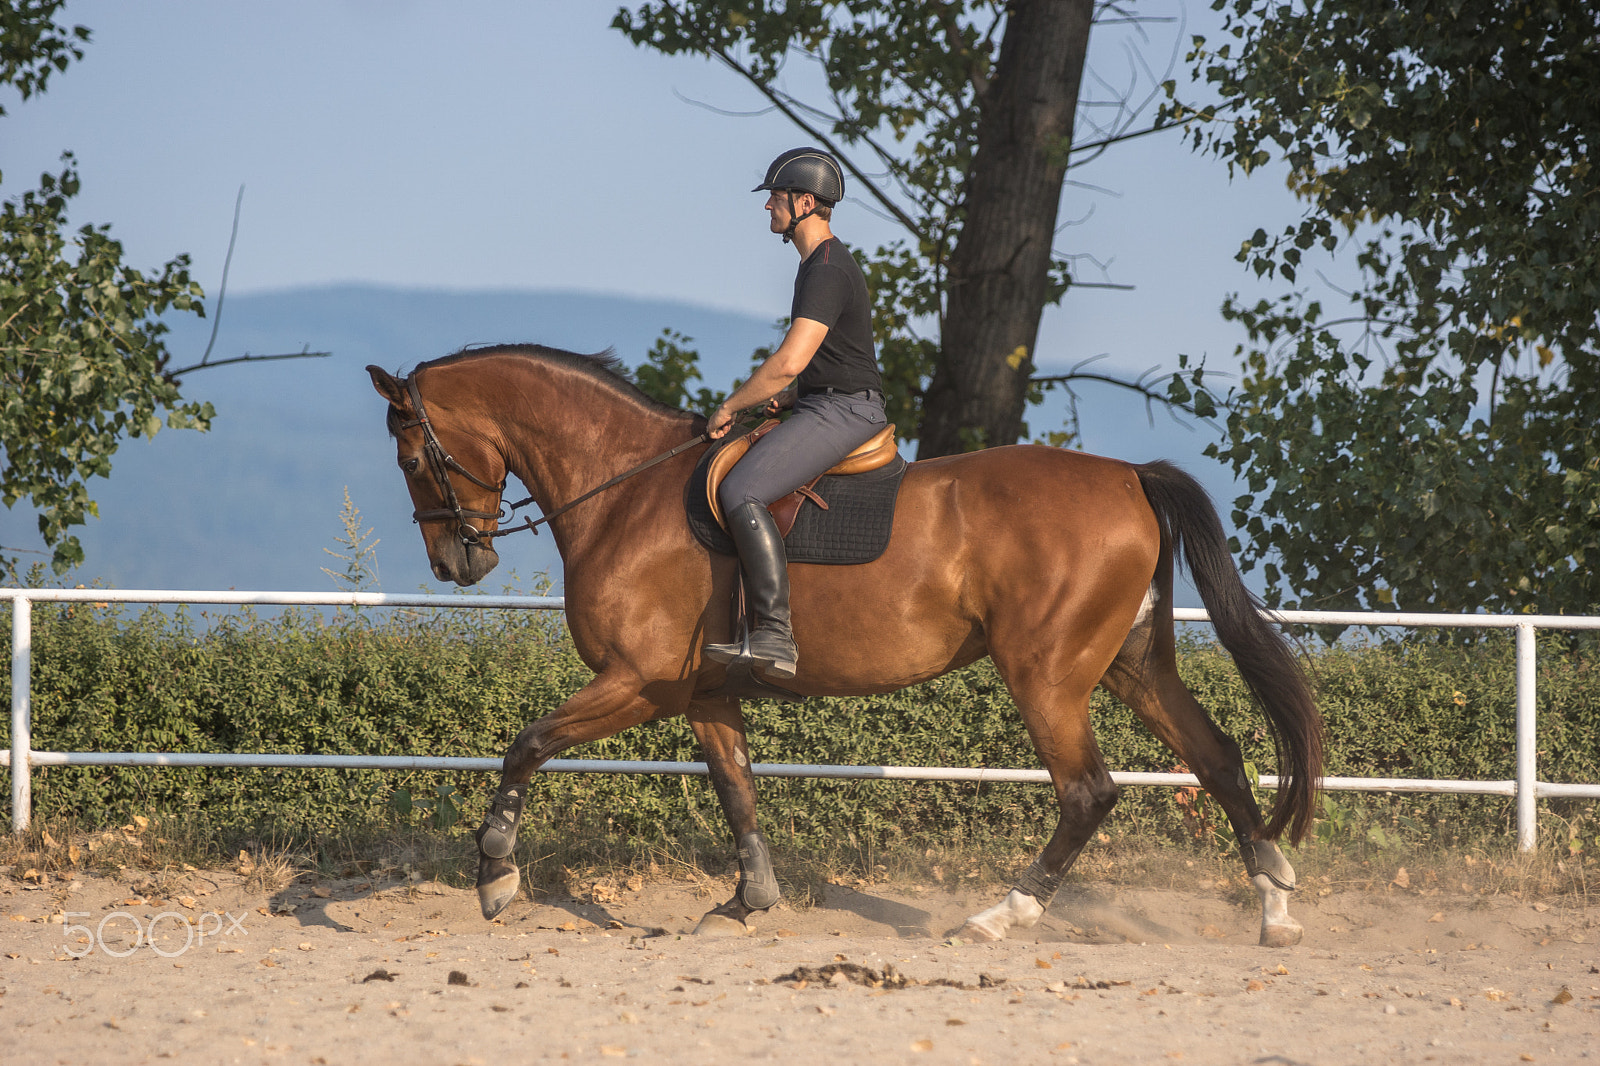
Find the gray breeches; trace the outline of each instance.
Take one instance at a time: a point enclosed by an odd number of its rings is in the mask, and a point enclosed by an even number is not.
[[[767,506],[820,475],[885,427],[887,423],[881,397],[875,392],[866,397],[856,394],[813,394],[796,400],[792,417],[757,441],[720,484],[718,498],[725,515],[748,501]]]

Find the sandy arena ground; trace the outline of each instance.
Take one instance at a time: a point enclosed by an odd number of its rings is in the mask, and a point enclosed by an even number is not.
[[[773,909],[750,938],[706,940],[688,936],[700,914],[724,897],[732,883],[603,883],[585,899],[518,900],[500,923],[483,922],[471,891],[406,879],[299,881],[272,895],[251,894],[237,872],[193,871],[152,884],[148,872],[40,884],[18,869],[0,877],[0,1059],[7,1063],[501,1063],[543,1059],[738,1063],[756,1061],[963,1063],[1492,1063],[1600,1061],[1600,912],[1589,906],[1408,892],[1300,891],[1294,912],[1308,929],[1302,946],[1276,951],[1255,946],[1257,913],[1220,885],[1183,892],[1067,886],[1039,928],[1020,940],[981,946],[948,939],[963,917],[997,900],[999,893],[832,886],[814,907]]]

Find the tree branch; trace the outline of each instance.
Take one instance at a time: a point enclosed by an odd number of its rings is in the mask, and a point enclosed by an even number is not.
[[[915,222],[870,180],[862,172],[848,155],[837,147],[831,138],[800,116],[784,95],[777,92],[729,54],[719,45],[707,39],[688,19],[683,22],[700,42],[703,49],[750,83],[792,122],[815,139],[836,156],[851,173],[870,191],[872,195],[903,227],[920,240],[927,239]]]
[[[1198,415],[1192,402],[1180,403],[1157,391],[1147,378],[1160,371],[1160,366],[1152,366],[1137,377],[1131,380],[1108,374],[1083,371],[1083,367],[1105,356],[1098,355],[1080,362],[1065,374],[1033,376],[1029,378],[1029,384],[1046,386],[1057,385],[1067,386],[1067,394],[1075,396],[1070,386],[1075,381],[1088,381],[1111,385],[1132,391],[1144,397],[1148,414],[1153,423],[1153,404],[1160,403],[1170,411],[1180,411],[1210,423],[1211,419]],[[1174,414],[1173,418],[1181,424],[1188,425]]]
[[[1174,122],[1155,125],[1133,133],[1121,134],[1099,140],[1072,145],[1071,152],[1074,156],[1080,152],[1095,149],[1103,149],[1111,145],[1138,138],[1161,131],[1179,129],[1201,117],[1201,114],[1194,114],[1189,117]],[[1069,169],[1090,161],[1085,159],[1082,163],[1076,162],[1069,164]]]
[[[200,362],[196,368],[207,365],[219,331],[231,262],[235,247],[242,206],[242,200],[245,186],[241,184],[237,194],[230,238],[213,318],[213,325],[207,345]]]
[[[328,357],[334,354],[327,351],[311,352],[308,345],[302,352],[265,355],[254,355],[247,353],[242,356],[210,362],[201,362],[191,366],[168,372],[168,376],[176,379],[182,375],[203,369],[246,362]]]
[[[727,117],[743,118],[758,117],[771,113],[775,108],[771,107],[748,111],[737,111],[718,107],[714,105],[685,96],[674,87],[673,95],[681,101],[690,105]]]
[[[218,335],[232,257],[235,249],[245,187],[241,184],[237,193],[229,244],[219,288],[211,333],[207,345],[200,361],[193,365],[175,370],[161,370],[165,377],[175,383],[184,375],[202,369],[246,362],[329,357],[331,352],[310,352],[307,344],[300,353],[292,353],[265,355],[246,355],[211,362],[211,354]]]

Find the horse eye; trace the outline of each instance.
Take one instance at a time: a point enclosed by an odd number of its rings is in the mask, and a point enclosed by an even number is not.
[[[419,465],[419,461],[414,458],[402,460],[400,465],[405,473],[410,474],[415,472]]]

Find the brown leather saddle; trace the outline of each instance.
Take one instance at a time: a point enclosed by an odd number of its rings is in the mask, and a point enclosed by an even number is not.
[[[894,460],[898,455],[893,424],[890,424],[821,475],[769,506],[781,536],[787,536],[793,527],[802,504],[808,499],[824,510],[830,509],[828,503],[814,490],[821,477],[857,474],[881,468]],[[726,531],[726,523],[718,498],[718,491],[725,476],[749,451],[753,444],[781,423],[775,418],[764,422],[749,433],[728,443],[713,458],[707,471],[706,484],[707,501],[718,524]]]
[[[787,538],[795,524],[804,501],[808,499],[824,510],[830,510],[828,503],[817,493],[816,487],[823,477],[866,473],[883,468],[899,458],[893,427],[891,423],[817,478],[769,506],[781,535]],[[717,524],[726,532],[726,523],[718,498],[718,490],[724,477],[761,437],[781,423],[772,418],[744,436],[731,441],[713,456],[706,470],[705,499]],[[765,698],[794,703],[802,703],[803,697],[770,681],[753,671],[747,662],[736,662],[728,667],[722,686],[706,695]],[[749,633],[742,573],[731,603],[731,628],[747,642]]]

